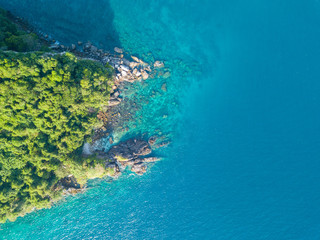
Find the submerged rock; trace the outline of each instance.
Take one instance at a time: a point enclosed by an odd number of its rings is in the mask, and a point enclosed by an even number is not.
[[[171,73],[169,72],[165,72],[163,76],[163,78],[169,78],[171,75]]]
[[[92,45],[91,44],[90,51],[93,52],[97,52],[98,50],[98,48]]]
[[[159,161],[160,159],[156,157],[148,157],[140,159],[142,161],[140,162],[150,163]]]
[[[154,145],[157,139],[157,137],[155,136],[151,136],[148,141],[149,145],[152,145],[150,146]]]
[[[115,52],[122,54],[123,53],[123,49],[116,47],[114,49]]]
[[[157,61],[154,63],[154,67],[157,68],[163,68],[164,67],[164,63],[159,61]]]
[[[167,90],[167,88],[166,83],[162,83],[164,84],[161,86],[161,88],[165,93]]]

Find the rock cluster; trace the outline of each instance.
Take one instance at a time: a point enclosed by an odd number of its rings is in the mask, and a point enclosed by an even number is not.
[[[145,80],[149,78],[152,74],[154,70],[151,66],[140,59],[134,56],[131,56],[132,62],[127,59],[122,56],[124,55],[116,56],[109,56],[111,55],[104,57],[102,60],[103,63],[108,63],[112,66],[113,66],[116,71],[115,84],[119,84],[124,81],[129,82],[133,82],[137,80]],[[116,50],[119,52],[119,49]]]
[[[70,175],[59,180],[59,181],[55,186],[55,190],[62,190],[63,192],[63,194],[67,195],[71,194],[73,195],[84,191],[85,189],[84,187],[77,183],[77,181],[73,175]]]
[[[133,56],[128,57],[130,60],[124,57],[124,50],[115,46],[114,53],[110,53],[103,50],[99,49],[90,42],[84,43],[84,44],[80,41],[78,41],[78,48],[74,43],[69,47],[60,44],[56,42],[50,46],[53,49],[59,51],[70,51],[79,57],[83,57],[92,59],[97,60],[104,64],[108,63],[115,69],[116,73],[115,80],[115,84],[117,85],[124,81],[131,82],[138,80],[145,80],[155,75],[155,71],[165,67],[164,63],[160,61],[156,61],[150,65],[146,63],[137,57]],[[166,78],[170,76],[170,71],[166,71],[160,75]]]
[[[149,163],[157,162],[160,159],[156,157],[152,157],[148,156],[152,153],[152,149],[147,141],[139,139],[129,139],[129,140],[122,142],[117,145],[113,146],[107,153],[100,153],[98,157],[105,159],[107,168],[113,168],[118,175],[121,169],[123,169],[128,166],[130,167],[132,172],[134,172],[139,175],[141,175],[145,173],[147,169]]]
[[[71,47],[67,47],[58,43],[54,43],[51,48],[61,52],[66,51],[71,51],[78,57],[99,61],[104,65],[108,63],[114,68],[115,72],[114,81],[114,85],[111,91],[110,98],[108,102],[108,107],[113,107],[118,105],[122,102],[121,91],[123,84],[127,82],[131,83],[135,81],[145,80],[149,78],[152,78],[157,75],[166,78],[170,77],[170,73],[162,61],[156,61],[151,64],[147,63],[135,56],[124,56],[125,52],[122,48],[114,47],[114,53],[106,52],[98,48],[89,42],[83,43],[79,41],[77,45],[72,43]],[[148,142],[140,139],[130,139],[112,147],[107,153],[103,152],[98,152],[98,157],[106,160],[106,167],[111,169],[115,172],[115,176],[119,175],[123,169],[129,166],[132,172],[141,175],[145,173],[149,164],[158,161],[159,159],[155,157],[148,157],[152,152],[151,146],[155,143],[156,139],[155,137],[151,137]],[[101,112],[97,116],[104,121],[108,121],[107,113]],[[167,87],[164,83],[161,88],[163,91],[167,91]],[[117,116],[111,116],[112,119],[121,115],[118,111]],[[166,146],[168,143],[163,143],[160,147]]]

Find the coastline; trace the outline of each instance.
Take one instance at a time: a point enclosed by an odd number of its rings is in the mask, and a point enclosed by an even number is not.
[[[133,172],[139,175],[143,175],[149,166],[160,159],[153,154],[153,150],[158,148],[167,146],[170,142],[162,140],[164,136],[152,136],[146,139],[144,135],[135,137],[124,141],[114,142],[112,136],[114,129],[122,125],[124,121],[128,121],[127,108],[132,106],[123,98],[121,93],[127,89],[129,85],[137,81],[142,81],[159,76],[166,78],[170,77],[170,70],[166,68],[163,62],[159,61],[149,64],[117,47],[114,48],[114,52],[110,53],[96,47],[89,42],[85,43],[79,42],[70,46],[65,46],[54,40],[50,40],[48,35],[39,32],[21,18],[9,14],[11,20],[27,33],[33,33],[37,35],[42,44],[51,49],[50,55],[60,54],[62,55],[70,52],[79,59],[100,62],[104,67],[108,64],[114,69],[113,84],[108,103],[98,114],[97,118],[103,122],[103,126],[95,130],[92,144],[86,143],[89,148],[96,142],[104,138],[108,139],[110,146],[109,151],[99,150],[95,149],[82,153],[84,157],[96,156],[99,159],[105,161],[105,168],[109,170],[107,175],[116,179],[127,167]],[[53,187],[53,191],[62,191],[64,195],[75,194],[86,190],[86,184],[79,184],[77,179],[72,174],[57,181],[59,182]],[[51,200],[52,203],[57,200]],[[36,210],[33,207],[32,211]]]

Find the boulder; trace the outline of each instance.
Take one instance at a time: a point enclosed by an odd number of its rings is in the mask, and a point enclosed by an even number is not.
[[[129,66],[130,66],[131,69],[133,69],[139,66],[139,64],[135,62],[130,62]]]
[[[166,142],[159,143],[161,144],[158,146],[162,147],[166,147],[171,143],[168,141]]]
[[[134,56],[131,56],[131,57],[135,62],[140,63],[140,59]]]
[[[155,136],[151,136],[148,141],[149,145],[152,145],[150,146],[154,145],[157,139],[157,137]]]
[[[130,61],[126,60],[128,59],[123,58],[122,60],[124,65],[129,66],[130,66]]]
[[[142,74],[142,78],[145,80],[149,78],[149,74],[146,72],[144,71],[140,74]]]
[[[123,49],[116,47],[114,49],[115,52],[122,54],[123,53]]]
[[[89,50],[91,48],[92,44],[89,42],[85,43],[85,44],[83,48],[85,50]]]
[[[141,142],[138,143],[140,144],[137,144],[132,147],[131,148],[133,152],[134,155],[143,156],[150,154],[152,151],[147,142],[143,141]]]
[[[125,65],[121,65],[120,68],[125,71],[127,72],[130,71],[129,67]]]
[[[137,77],[141,76],[141,72],[136,69],[134,69],[133,72],[133,74]]]
[[[164,84],[162,84],[161,88],[165,93],[167,91],[167,87],[165,82]]]
[[[131,72],[135,75],[136,75],[136,74],[138,71],[139,70],[135,69]]]
[[[139,175],[143,175],[146,171],[147,170],[147,166],[145,164],[141,163],[136,163],[138,164],[134,164],[131,169],[132,172],[134,172]]]
[[[165,72],[163,76],[163,78],[169,78],[171,75],[171,73],[169,72]]]
[[[127,76],[127,72],[125,71],[121,71],[121,74],[123,77]]]
[[[147,66],[146,66],[145,70],[149,72],[153,72],[152,71],[149,65]]]
[[[115,106],[121,103],[121,99],[117,98],[118,99],[110,99],[108,103],[108,106]]]
[[[154,64],[154,67],[157,68],[163,68],[164,67],[164,63],[160,61],[156,61]]]
[[[90,51],[93,52],[97,52],[98,50],[98,48],[92,45],[91,44]]]
[[[118,98],[120,94],[119,91],[115,91],[111,96],[112,99]]]
[[[60,48],[59,44],[54,44],[52,45],[48,48],[55,49],[59,49]]]

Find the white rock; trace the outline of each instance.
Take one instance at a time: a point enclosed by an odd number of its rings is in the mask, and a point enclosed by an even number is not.
[[[135,75],[137,75],[135,74],[139,71],[136,69],[134,69],[132,73]]]
[[[141,72],[137,71],[135,75],[137,76],[135,77],[137,77],[141,76]]]
[[[147,71],[151,72],[152,71],[149,65],[144,69]]]
[[[129,68],[133,68],[132,69],[138,66],[139,64],[135,62],[130,62],[129,66],[131,67]]]
[[[149,75],[148,73],[144,72],[142,72],[142,77],[144,80],[148,79]]]
[[[133,56],[130,57],[135,61],[139,63],[140,61],[137,57]]]
[[[121,54],[122,52],[123,54],[123,50],[120,48],[116,47],[115,46],[114,51]]]
[[[127,72],[130,70],[127,66],[123,65],[119,66],[121,67],[121,69]]]
[[[156,61],[154,64],[154,67],[157,68],[163,68],[164,67],[164,63],[160,61]]]

